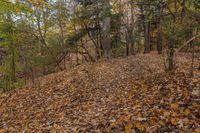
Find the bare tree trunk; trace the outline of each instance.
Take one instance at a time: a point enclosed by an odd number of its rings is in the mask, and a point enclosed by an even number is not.
[[[129,28],[127,28],[126,39],[126,56],[129,56],[129,51],[130,37],[130,33],[128,32],[130,32]]]
[[[134,32],[133,34],[134,30],[134,8],[133,1],[131,1],[131,20],[130,29],[131,27],[130,36],[130,50],[132,55],[136,54],[135,53],[135,45]]]
[[[162,54],[163,44],[162,46],[163,41],[162,43],[162,37],[160,29],[158,27],[157,38],[157,48],[158,54]]]
[[[172,26],[173,24],[172,35],[169,40],[170,40],[168,45],[168,49],[167,54],[168,54],[167,63],[167,72],[174,72],[175,66],[174,59],[175,61],[175,52],[174,48],[176,43],[176,33],[175,28],[176,30],[175,24],[176,24],[177,8],[177,0],[174,0],[174,4],[175,12],[173,13],[170,9],[169,7],[168,9],[172,15],[173,19]]]
[[[13,42],[13,37],[14,35],[12,31],[9,33],[10,38],[10,42],[11,56],[11,65],[10,63],[11,67],[10,65],[11,69],[11,80],[12,82],[16,82],[16,69],[15,54],[15,44]]]
[[[105,2],[103,4],[103,10],[104,12],[103,25],[102,31],[103,35],[103,42],[102,40],[103,48],[104,58],[108,58],[106,59],[110,58],[111,45],[110,32],[110,22],[111,20],[109,15],[110,11],[110,5],[109,0],[105,0]]]
[[[12,82],[16,82],[16,70],[15,57],[15,52],[13,47],[12,49],[12,59],[11,63],[12,73]]]
[[[30,67],[31,79],[33,87],[35,87],[36,86],[35,81],[35,75],[34,68]]]
[[[161,29],[160,25],[161,21],[161,17],[163,13],[163,10],[161,5],[159,5],[158,9],[159,7],[158,11],[159,9],[159,15],[157,21],[157,30],[158,28],[157,37],[157,48],[158,54],[162,54],[163,46],[163,42]]]
[[[186,0],[184,0],[182,1],[182,5],[181,18],[182,22],[183,20],[184,19],[186,10],[185,7]]]
[[[144,33],[145,31],[144,36],[145,40],[144,49],[144,53],[149,53],[150,51],[150,23],[149,22],[145,22]]]
[[[100,58],[104,57],[103,56],[103,44],[102,39],[103,41],[102,36],[102,34],[101,27],[98,32],[99,32],[99,48]],[[100,24],[99,25],[100,27]]]
[[[96,51],[97,59],[100,59],[101,57],[101,53],[100,44],[101,44],[99,40],[100,40],[100,33],[98,28],[96,38],[96,42],[97,46],[96,47]],[[100,28],[98,27],[100,27],[98,20],[96,23],[96,27]]]
[[[174,69],[174,49],[175,41],[173,37],[169,42],[168,46],[168,50],[167,55],[168,53],[167,66],[167,70],[168,72],[172,72]]]
[[[194,61],[195,55],[194,48],[194,44],[192,42],[191,46],[192,44],[192,61],[191,65],[190,76],[193,77],[194,77]]]

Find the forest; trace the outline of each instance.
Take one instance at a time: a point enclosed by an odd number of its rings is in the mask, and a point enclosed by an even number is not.
[[[31,132],[80,133],[84,132],[113,133],[200,133],[200,0],[0,0],[0,133],[20,132],[27,133]]]

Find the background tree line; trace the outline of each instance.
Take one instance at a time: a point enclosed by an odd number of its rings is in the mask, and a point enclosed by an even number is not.
[[[175,55],[180,51],[191,51],[194,60],[195,56],[195,52],[198,52],[199,41],[200,17],[200,0],[109,0],[26,0],[17,0],[13,1],[9,0],[0,0],[0,87],[6,90],[14,88],[23,84],[30,80],[35,84],[35,79],[40,76],[66,69],[84,62],[94,62],[103,59],[108,59],[116,57],[134,55],[141,53],[148,53],[152,51],[156,51],[163,55],[167,72],[172,72],[176,69],[175,62]],[[191,75],[193,70],[191,66]]]

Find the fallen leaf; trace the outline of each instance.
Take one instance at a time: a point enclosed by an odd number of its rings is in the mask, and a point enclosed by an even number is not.
[[[186,109],[184,112],[185,117],[186,116],[190,115],[191,112],[190,109]]]
[[[153,126],[148,128],[147,128],[146,132],[149,133],[156,133],[158,128],[157,126]]]
[[[140,131],[144,131],[145,129],[145,127],[143,126],[144,125],[139,122],[136,122],[135,124],[135,128],[136,126]]]
[[[129,123],[125,126],[125,133],[132,133],[132,129],[133,125]]]
[[[172,109],[178,109],[179,107],[180,106],[176,103],[171,103],[170,105]]]
[[[177,125],[178,122],[176,118],[171,118],[170,121],[173,125]]]
[[[196,128],[194,131],[194,133],[200,133],[200,128]]]

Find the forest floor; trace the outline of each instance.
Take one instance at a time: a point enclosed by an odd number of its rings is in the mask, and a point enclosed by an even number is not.
[[[177,58],[177,62],[178,68],[174,76],[164,73],[163,57],[153,53],[150,54],[133,56],[125,58],[113,59],[110,61],[102,61],[92,64],[86,64],[78,66],[70,70],[57,73],[42,77],[39,80],[38,86],[34,88],[30,86],[0,94],[0,132],[57,132],[92,132],[119,133],[124,132],[129,133],[146,132],[150,133],[157,132],[184,132],[188,133],[193,132],[200,133],[200,71],[195,68],[195,77],[190,79],[189,74],[191,59],[189,54],[180,54]],[[195,66],[197,68],[197,60]]]

